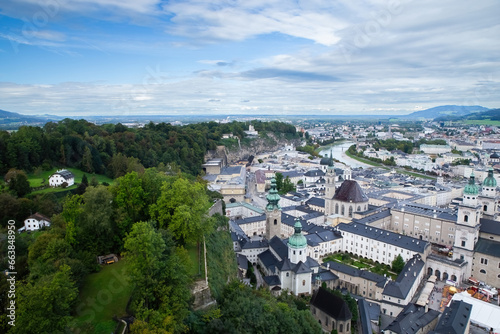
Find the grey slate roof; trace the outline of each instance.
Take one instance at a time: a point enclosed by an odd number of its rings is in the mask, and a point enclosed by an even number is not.
[[[410,303],[404,308],[392,323],[387,326],[384,330],[389,330],[396,333],[407,334],[412,334],[416,333],[426,326],[438,317],[440,313],[438,311],[429,309],[428,312],[425,312],[425,307],[415,305]]]
[[[247,217],[247,218],[236,220],[235,223],[239,225],[252,223],[255,222],[264,221],[266,220],[266,216],[264,213],[263,215]]]
[[[279,237],[275,236],[269,241],[269,245],[275,253],[279,256],[278,260],[282,260],[288,256],[288,248],[284,242],[279,238]]]
[[[247,270],[248,268],[248,260],[246,256],[241,254],[236,254],[237,256],[238,267],[242,269]]]
[[[308,205],[312,205],[320,207],[325,207],[325,200],[321,198],[316,197],[312,197],[305,202]]]
[[[339,279],[339,277],[330,271],[328,270],[320,270],[318,273],[314,274],[313,273],[313,278],[312,282],[313,284],[317,281],[325,282],[328,281],[335,281]]]
[[[489,234],[500,235],[500,221],[491,220],[483,218],[481,218],[480,221],[481,226],[480,227],[480,232],[488,233]]]
[[[281,285],[281,282],[278,276],[276,275],[272,275],[270,276],[266,276],[263,278],[267,285],[270,286]]]
[[[72,178],[74,178],[74,174],[71,172],[67,170],[60,170],[62,171],[58,171],[52,175],[54,175],[57,174],[61,176],[65,179],[68,180]]]
[[[251,241],[253,240],[248,241],[242,245],[242,249],[251,249],[262,248],[266,248],[268,247],[268,243],[267,240],[263,239],[264,240],[256,241]]]
[[[332,317],[338,321],[344,321],[349,320],[353,317],[346,303],[343,298],[339,297],[321,287],[315,291],[310,301],[310,305],[316,307],[325,313]]]
[[[326,174],[322,171],[318,169],[314,170],[310,170],[305,173],[304,172],[304,176],[311,177],[320,177],[325,175]]]
[[[276,266],[276,265],[279,261],[269,249],[261,253],[257,256],[262,263],[266,268],[270,268],[272,266]]]
[[[436,207],[422,204],[405,202],[398,205],[393,208],[395,210],[402,211],[404,208],[404,211],[410,212],[415,214],[424,216],[433,217],[436,215],[436,218],[456,222],[458,216],[450,209]]]
[[[450,305],[444,311],[435,329],[432,333],[447,334],[464,334],[467,327],[468,322],[469,322],[472,309],[472,305],[462,301],[453,300]]]
[[[349,223],[350,224],[341,223],[337,226],[340,231],[348,232],[372,239],[406,249],[419,253],[423,253],[430,244],[426,241],[403,235],[393,232],[373,227],[368,226],[363,224]]]
[[[383,295],[385,295],[401,299],[405,299],[418,276],[425,266],[425,262],[421,258],[420,254],[416,254],[415,256],[406,263],[403,269],[395,281],[389,281],[385,287],[383,291]]]
[[[347,202],[359,203],[364,202],[368,202],[368,198],[357,182],[353,180],[345,180],[338,189],[337,189],[333,198],[340,201]]]
[[[475,252],[476,252],[489,255],[496,257],[500,257],[500,242],[492,240],[482,238],[478,238],[478,241],[475,246]]]
[[[364,298],[360,298],[359,300],[358,298],[359,319],[361,325],[362,333],[372,333],[371,322],[369,311],[369,307],[368,304]]]
[[[301,261],[299,261],[299,262],[293,269],[293,271],[297,274],[307,273],[314,272],[308,266]]]
[[[376,213],[359,219],[353,219],[352,221],[357,223],[370,225],[372,223],[385,218],[391,216],[390,209],[386,209],[384,210]]]

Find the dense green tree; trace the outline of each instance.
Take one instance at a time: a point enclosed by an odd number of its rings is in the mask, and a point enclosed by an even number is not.
[[[192,182],[179,176],[174,182],[164,182],[161,190],[161,194],[157,202],[150,207],[151,216],[159,222],[161,228],[167,228],[171,231],[173,235],[181,244],[197,242],[205,234],[211,230],[212,226],[211,220],[207,218],[206,213],[211,204],[205,190],[205,186],[198,182]]]
[[[133,225],[131,231],[126,237],[124,246],[127,259],[130,279],[134,286],[133,303],[137,318],[144,323],[134,329],[139,333],[149,329],[153,332],[161,332],[165,330],[169,332],[180,332],[183,328],[183,320],[188,316],[188,303],[190,296],[188,285],[189,281],[188,270],[189,260],[185,251],[176,247],[171,235],[165,231],[157,231],[150,222],[138,222]]]
[[[395,273],[399,274],[403,269],[405,265],[405,261],[404,260],[400,254],[398,254],[398,255],[392,262],[392,269]]]
[[[18,285],[17,298],[16,326],[11,328],[11,333],[63,333],[67,323],[70,318],[70,312],[78,294],[77,289],[70,276],[70,267],[64,264],[55,274],[49,275],[43,277],[35,283],[28,283],[24,285]]]

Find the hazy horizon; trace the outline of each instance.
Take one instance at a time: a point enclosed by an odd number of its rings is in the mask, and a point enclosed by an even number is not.
[[[363,0],[355,3],[346,0],[328,1],[229,1],[93,0],[61,1],[5,0],[0,5],[2,24],[0,32],[0,83],[1,109],[28,115],[50,114],[59,116],[136,115],[237,115],[242,114],[263,115],[403,115],[441,105],[479,105],[491,108],[500,105],[500,42],[499,2],[492,0],[477,2],[472,6],[466,1]]]

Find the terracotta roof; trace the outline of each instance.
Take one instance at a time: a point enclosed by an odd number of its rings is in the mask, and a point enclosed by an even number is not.
[[[368,202],[368,198],[363,191],[357,182],[353,180],[345,180],[339,188],[337,189],[333,199],[338,200],[345,202],[352,202],[357,203],[364,202]]]

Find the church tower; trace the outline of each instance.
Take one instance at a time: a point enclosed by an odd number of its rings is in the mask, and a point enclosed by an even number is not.
[[[478,239],[480,223],[480,206],[478,203],[479,188],[476,184],[474,174],[472,173],[469,180],[469,183],[465,186],[463,194],[463,203],[458,208],[453,255],[453,259],[461,259],[467,261],[466,271],[466,275],[471,275],[473,255],[475,245]]]
[[[288,243],[288,257],[291,263],[296,264],[300,262],[305,263],[307,260],[307,241],[305,237],[302,233],[302,225],[299,218],[296,218],[294,227],[295,233],[289,238]]]
[[[481,196],[479,196],[479,203],[481,207],[481,211],[486,215],[490,216],[494,219],[496,218],[497,212],[498,195],[496,190],[497,186],[497,182],[493,174],[493,170],[491,167],[488,171],[488,176],[484,180],[482,186]]]
[[[269,240],[276,236],[281,237],[281,208],[278,203],[280,199],[277,189],[275,177],[271,179],[271,187],[267,196],[266,197],[268,201],[265,212],[266,216],[266,238]]]
[[[325,176],[325,216],[333,215],[334,209],[333,198],[335,194],[335,169],[332,154],[330,151],[330,157],[329,162]]]

